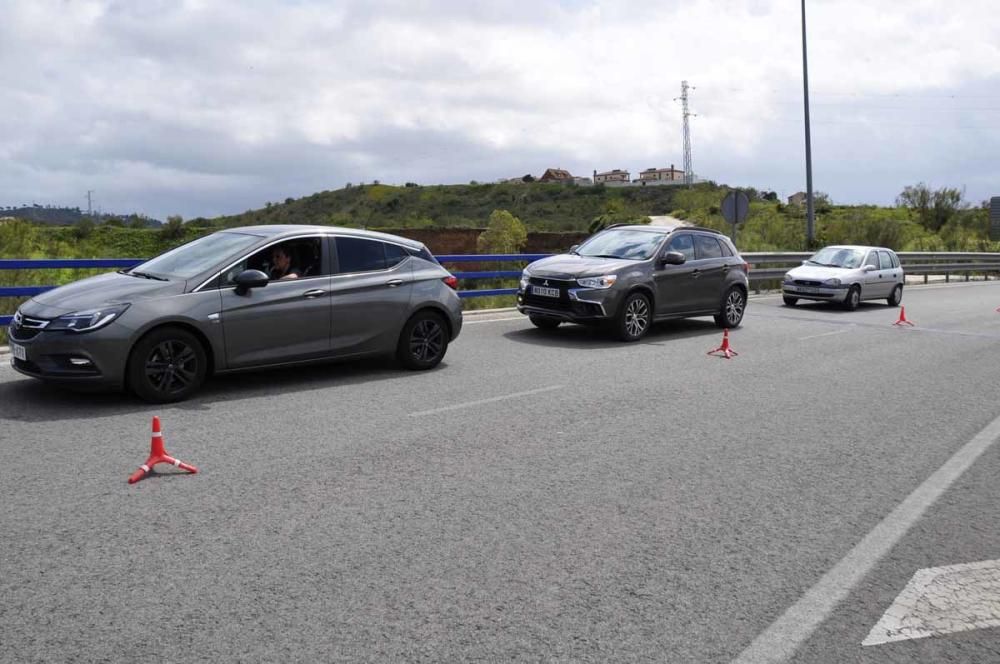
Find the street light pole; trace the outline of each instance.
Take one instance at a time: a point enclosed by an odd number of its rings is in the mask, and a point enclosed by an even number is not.
[[[808,67],[807,62],[805,0],[801,0],[802,36],[802,49],[803,71],[805,143],[807,190],[806,194],[807,210],[807,225],[806,229],[807,249],[812,249],[814,240],[814,228],[815,224],[812,175],[811,144],[809,102]]]

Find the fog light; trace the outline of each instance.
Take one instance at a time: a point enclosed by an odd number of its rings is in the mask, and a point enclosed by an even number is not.
[[[69,361],[71,365],[82,367],[92,366],[92,362],[87,358],[83,358],[71,357]]]

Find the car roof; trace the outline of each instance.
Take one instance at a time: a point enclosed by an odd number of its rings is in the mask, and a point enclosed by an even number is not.
[[[687,230],[707,232],[719,235],[723,234],[718,230],[686,224],[668,225],[669,226],[658,225],[654,226],[650,225],[620,224],[616,224],[607,227],[601,230],[608,230],[612,229],[619,230],[631,230],[644,231],[664,234],[668,234],[677,230]]]
[[[871,250],[882,250],[891,252],[894,250],[881,246],[859,245],[828,245],[822,248],[825,249],[847,249],[862,250],[866,251]]]
[[[275,239],[283,237],[293,237],[309,233],[350,236],[369,239],[393,242],[414,248],[424,248],[423,244],[414,240],[390,234],[360,229],[330,226],[295,224],[285,225],[266,225],[248,226],[228,228],[218,232],[230,232],[251,234],[271,239]]]

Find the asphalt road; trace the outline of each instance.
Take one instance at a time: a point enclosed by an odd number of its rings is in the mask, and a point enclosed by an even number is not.
[[[999,558],[1000,449],[991,443],[865,566],[836,602],[796,610],[797,603],[885,523],[896,524],[896,508],[999,416],[1000,284],[991,282],[908,289],[903,303],[915,329],[894,328],[898,310],[871,303],[850,314],[820,305],[781,306],[778,297],[753,298],[743,326],[731,334],[735,360],[706,357],[722,336],[708,318],[663,325],[640,344],[622,345],[575,325],[544,333],[512,313],[468,324],[439,370],[408,374],[378,360],[213,379],[198,399],[173,407],[153,407],[118,395],[78,395],[52,389],[0,367],[0,662],[355,662],[706,662],[755,661],[749,647],[790,611],[794,628],[777,636],[776,662],[1000,662],[1000,630],[992,628],[867,647],[861,642],[918,569]],[[150,416],[162,417],[167,451],[201,470],[193,476],[163,472],[132,486],[125,481],[148,454]]]

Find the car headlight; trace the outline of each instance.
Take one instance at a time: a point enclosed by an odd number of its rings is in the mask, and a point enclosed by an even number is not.
[[[103,307],[75,312],[58,317],[46,327],[46,331],[56,331],[89,332],[105,326],[117,318],[128,308],[130,304],[114,304]]]
[[[611,288],[617,280],[617,275],[603,275],[605,276],[593,277],[588,277],[577,279],[577,283],[584,288],[604,289]]]
[[[520,287],[522,291],[528,288],[530,276],[526,270],[523,270],[520,279]]]
[[[838,278],[830,278],[823,282],[824,285],[829,286],[835,287],[841,285],[841,280]]]
[[[786,273],[783,278],[783,283],[792,283],[794,280],[790,273]]]

